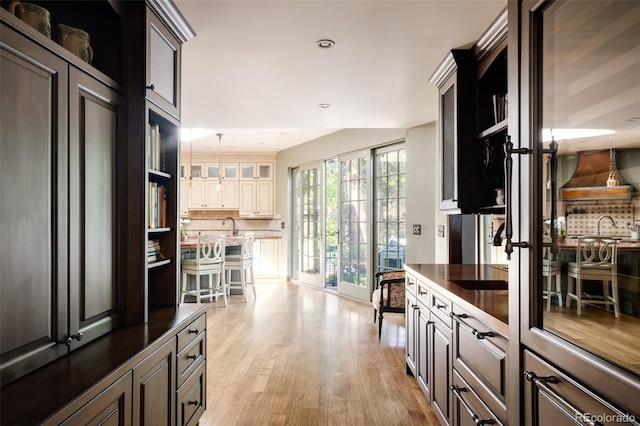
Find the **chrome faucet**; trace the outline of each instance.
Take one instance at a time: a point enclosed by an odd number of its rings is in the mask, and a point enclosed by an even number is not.
[[[235,220],[231,217],[225,217],[222,221],[222,225],[225,225],[226,220],[229,219],[232,221],[232,235],[234,235],[234,236],[238,235],[238,229],[237,229]]]
[[[600,236],[601,234],[600,228],[602,220],[605,219],[609,219],[611,222],[614,228],[618,228],[617,227],[615,220],[612,217],[607,215],[602,215],[604,216],[599,217],[597,224],[597,235]]]

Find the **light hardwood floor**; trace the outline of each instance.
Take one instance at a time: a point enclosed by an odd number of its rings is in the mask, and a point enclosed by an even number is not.
[[[289,282],[257,282],[257,300],[250,296],[247,303],[242,296],[232,296],[226,309],[221,300],[212,303],[208,313],[207,348],[207,408],[199,425],[350,425],[439,425],[427,401],[414,378],[405,374],[404,349],[405,337],[404,318],[402,314],[390,313],[385,316],[381,341],[377,337],[377,326],[373,324],[373,312],[371,306],[322,290]]]

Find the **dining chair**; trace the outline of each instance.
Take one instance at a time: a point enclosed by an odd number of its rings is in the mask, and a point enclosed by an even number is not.
[[[576,256],[576,262],[570,262],[568,266],[568,292],[565,306],[570,307],[571,299],[575,299],[577,304],[577,315],[582,315],[582,307],[584,303],[613,306],[616,319],[620,317],[619,306],[617,267],[617,257],[618,241],[612,238],[587,236],[578,238]],[[591,295],[584,292],[583,280],[591,280],[602,281],[602,295]]]
[[[228,286],[225,277],[225,265],[224,261],[225,245],[226,237],[212,234],[200,234],[198,238],[195,259],[182,259],[181,264],[182,280],[181,299],[182,303],[187,295],[195,296],[197,303],[200,303],[202,298],[208,298],[217,300],[219,296],[223,297],[225,306],[228,306],[227,295]],[[196,286],[195,290],[189,288],[188,278],[189,274],[195,276]],[[208,276],[208,288],[201,288],[201,276]]]
[[[242,240],[239,253],[235,254],[226,254],[224,259],[226,279],[229,291],[234,288],[242,289],[241,290],[246,302],[247,298],[247,287],[252,287],[254,296],[257,297],[254,278],[253,267],[253,246],[255,237],[253,233],[245,233]],[[238,275],[238,280],[233,280],[232,271],[237,271]]]
[[[384,312],[405,313],[405,270],[380,271],[375,274],[376,288],[372,295],[372,304],[374,312],[374,324],[378,317],[378,336],[380,339],[383,320],[383,316]]]

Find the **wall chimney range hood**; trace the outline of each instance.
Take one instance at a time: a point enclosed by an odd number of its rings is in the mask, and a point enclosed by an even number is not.
[[[563,200],[581,200],[604,199],[612,200],[621,199],[630,199],[633,192],[632,186],[627,183],[617,170],[617,166],[614,161],[610,161],[611,158],[615,158],[615,150],[604,150],[600,151],[590,151],[578,152],[578,161],[573,175],[569,180],[560,190],[560,198]],[[607,186],[607,181],[612,173],[619,184],[615,186]]]

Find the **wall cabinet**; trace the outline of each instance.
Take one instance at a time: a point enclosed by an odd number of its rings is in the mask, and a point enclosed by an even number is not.
[[[485,213],[500,212],[504,210],[503,205],[497,205],[497,191],[504,188],[503,156],[502,149],[506,134],[507,77],[506,72],[506,38],[507,16],[506,10],[475,44],[451,50],[429,80],[439,88],[439,127],[441,163],[440,210],[450,214]]]
[[[123,319],[122,302],[118,297],[118,282],[123,271],[117,261],[119,235],[116,225],[123,216],[112,202],[121,192],[123,181],[116,171],[122,160],[117,154],[117,148],[122,144],[123,98],[113,81],[111,87],[70,64],[44,47],[28,39],[16,30],[23,23],[2,9],[2,35],[0,87],[3,107],[0,139],[2,152],[1,177],[1,269],[2,355],[1,382],[7,383],[33,369],[88,343],[120,325]],[[15,324],[25,324],[20,333],[15,331]],[[25,312],[29,313],[31,320],[24,323]]]
[[[274,182],[269,180],[261,180],[245,181],[241,180],[239,183],[239,215],[242,217],[270,217],[274,215]]]

